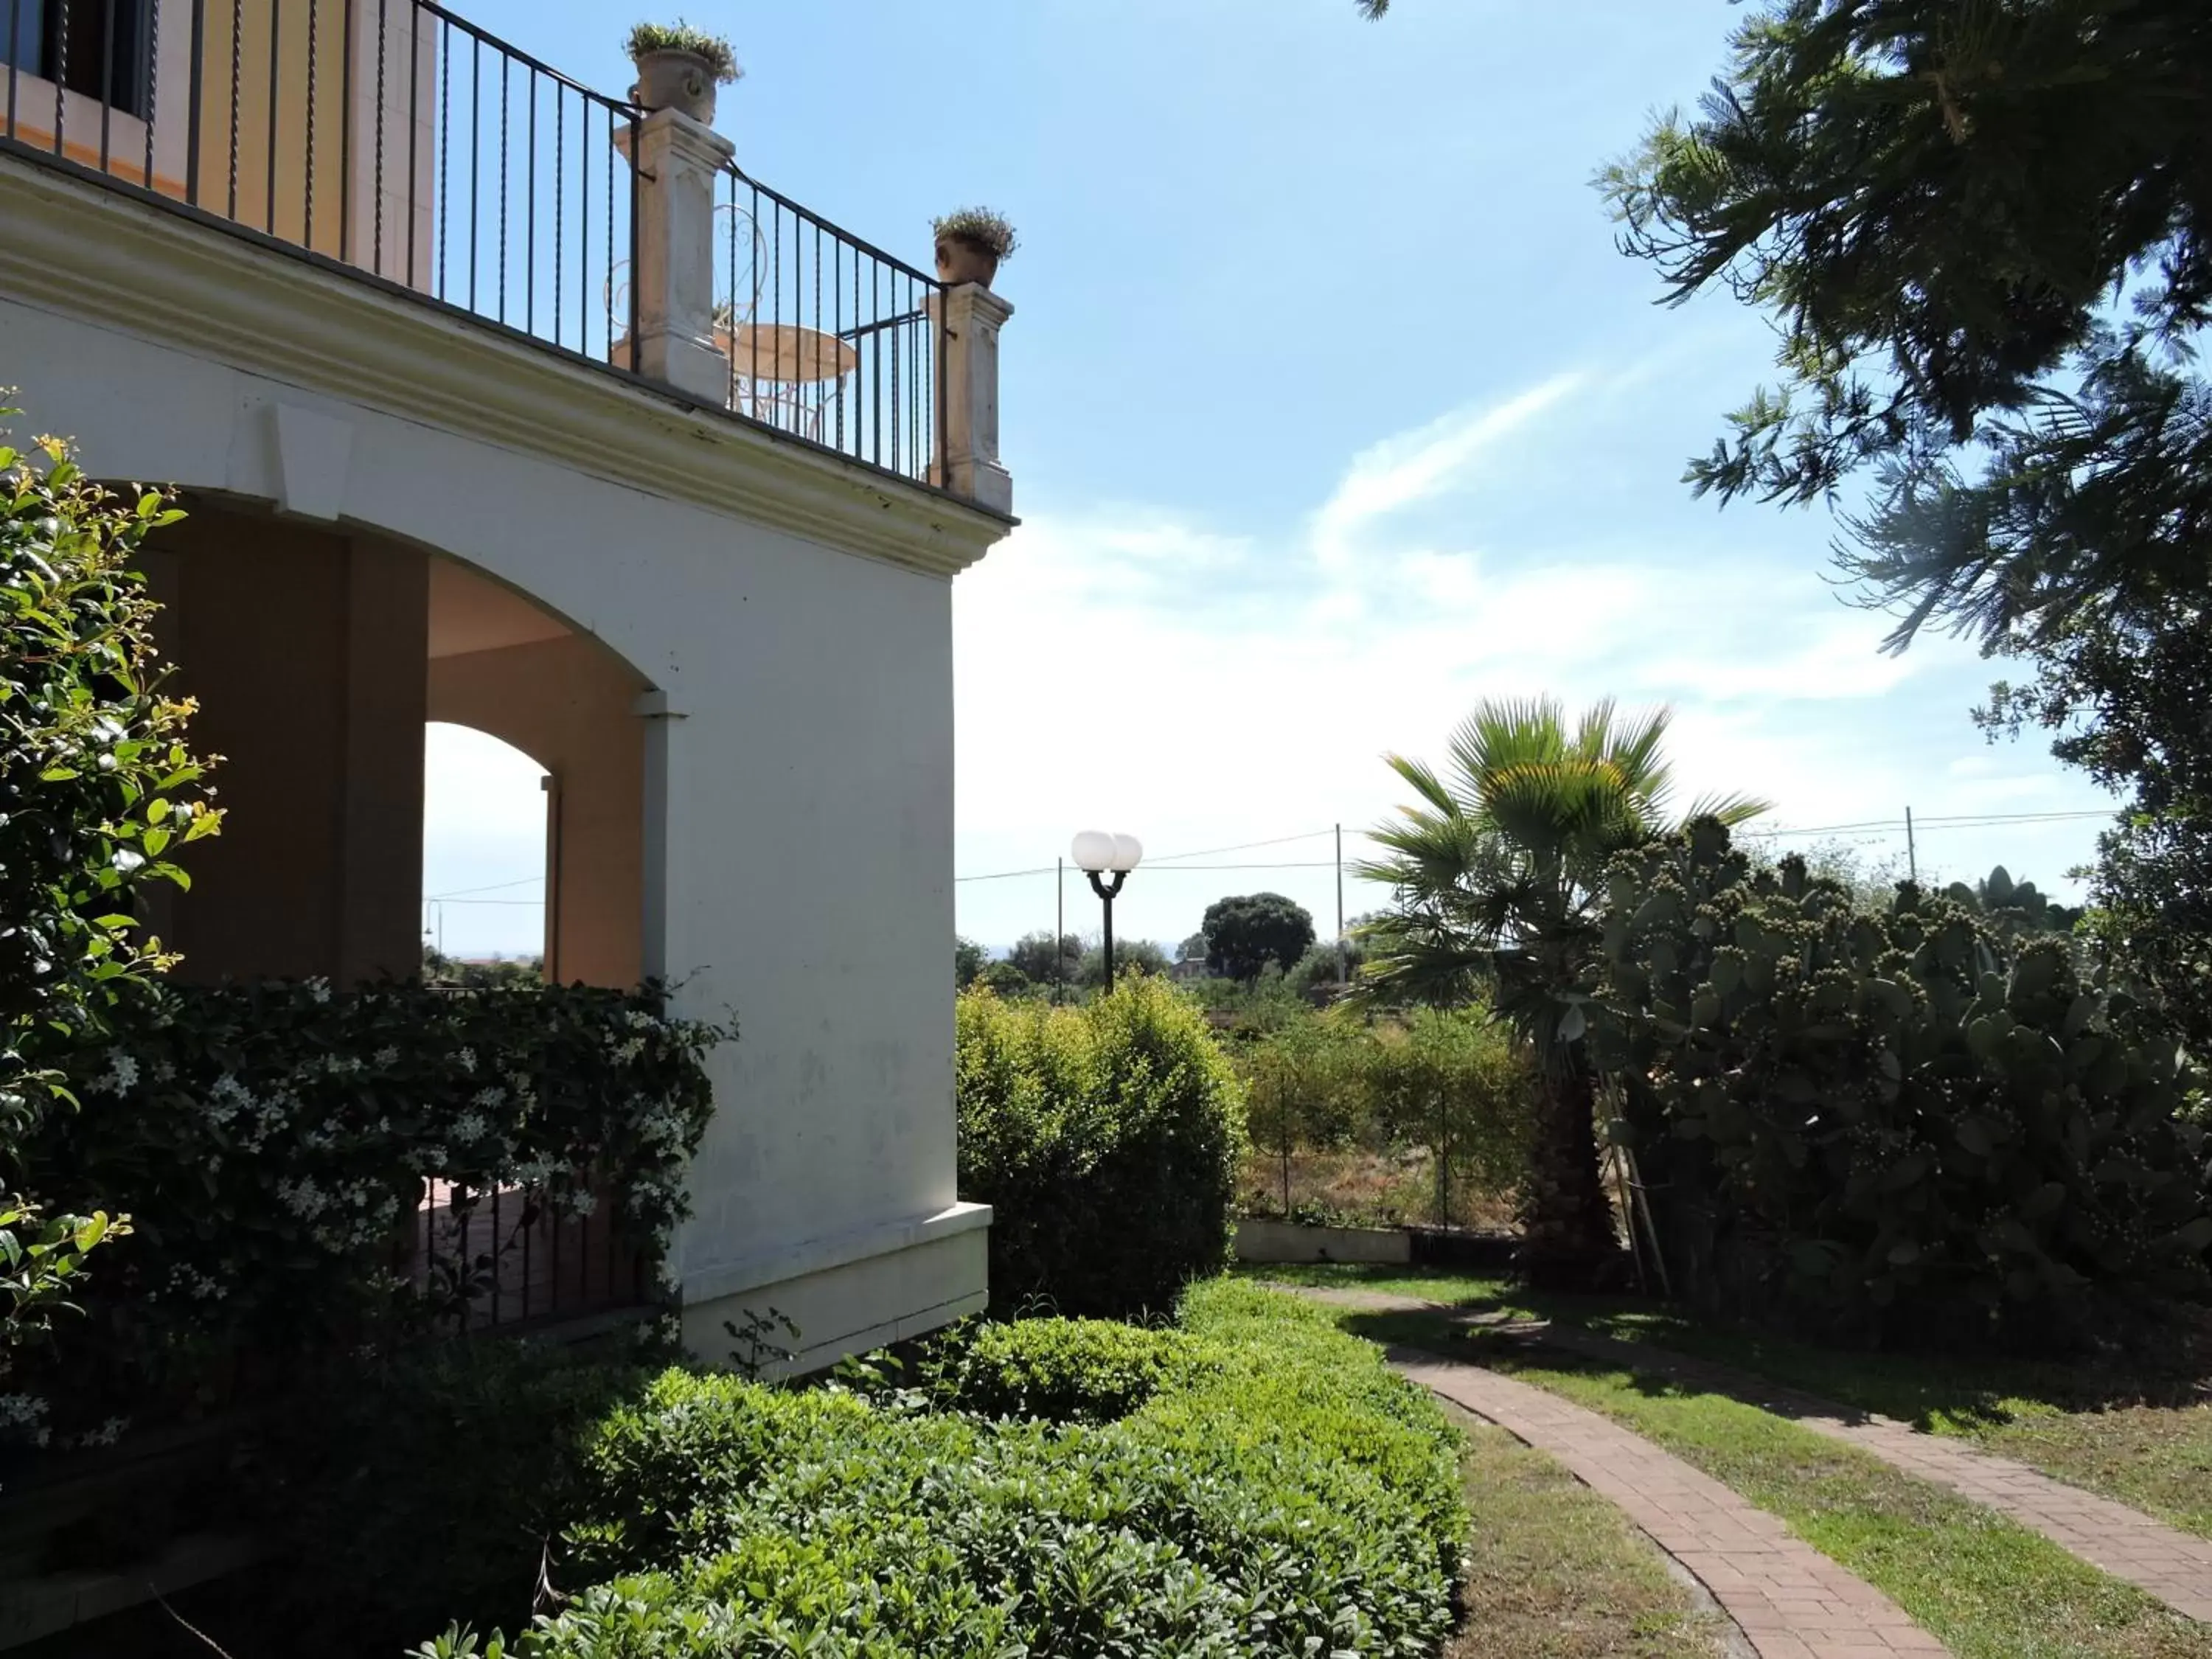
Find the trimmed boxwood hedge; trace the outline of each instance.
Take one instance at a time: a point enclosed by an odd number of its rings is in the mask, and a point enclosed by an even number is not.
[[[1190,1291],[1177,1329],[1156,1331],[1042,1320],[985,1330],[941,1374],[954,1391],[948,1402],[880,1405],[850,1389],[781,1390],[723,1375],[671,1369],[601,1419],[582,1441],[583,1519],[570,1533],[569,1568],[610,1574],[505,1650],[529,1659],[737,1659],[760,1653],[848,1656],[1427,1655],[1448,1634],[1466,1524],[1456,1487],[1456,1436],[1427,1398],[1387,1372],[1376,1349],[1336,1331],[1321,1311],[1252,1286],[1215,1281]]]
[[[1123,1317],[1169,1314],[1185,1283],[1220,1272],[1229,1262],[1236,1179],[1245,1141],[1242,1085],[1198,1007],[1163,981],[1135,975],[1078,1008],[1006,1001],[980,989],[960,997],[956,1018],[959,1196],[994,1206],[988,1263],[994,1314]]]

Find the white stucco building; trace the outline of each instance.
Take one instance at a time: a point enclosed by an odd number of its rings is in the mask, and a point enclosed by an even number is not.
[[[996,334],[1008,308],[980,285],[948,289],[754,183],[708,125],[599,96],[416,0],[106,0],[28,8],[0,66],[0,379],[35,428],[69,434],[96,475],[178,488],[190,514],[149,559],[182,687],[202,701],[195,741],[220,755],[228,824],[162,924],[196,975],[409,974],[418,960],[424,722],[452,720],[512,742],[548,769],[548,964],[562,980],[675,981],[679,1011],[739,1020],[743,1037],[714,1058],[717,1112],[691,1173],[695,1212],[668,1262],[694,1346],[720,1358],[725,1320],[773,1306],[797,1323],[805,1364],[923,1330],[982,1305],[987,1212],[956,1202],[952,1083],[952,581],[1012,525],[996,433]]]

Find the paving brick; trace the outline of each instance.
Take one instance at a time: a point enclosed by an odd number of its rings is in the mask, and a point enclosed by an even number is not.
[[[1478,1366],[1400,1349],[1390,1355],[1401,1373],[1552,1455],[1595,1491],[1620,1500],[1629,1517],[1704,1583],[1761,1659],[1899,1659],[1899,1656],[1942,1656],[1946,1650],[1885,1596],[1807,1545],[1723,1485],[1610,1420],[1527,1384]]]

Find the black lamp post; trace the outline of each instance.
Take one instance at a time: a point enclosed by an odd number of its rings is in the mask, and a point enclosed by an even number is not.
[[[1114,986],[1115,970],[1113,923],[1113,901],[1121,890],[1127,876],[1140,862],[1142,845],[1133,836],[1088,830],[1075,836],[1072,849],[1073,861],[1087,873],[1092,889],[1102,900],[1103,910],[1103,949],[1105,990],[1110,994]]]

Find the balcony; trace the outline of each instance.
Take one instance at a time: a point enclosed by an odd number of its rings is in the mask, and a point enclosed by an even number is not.
[[[644,108],[593,91],[427,0],[0,0],[1,154],[76,174],[233,234],[452,313],[607,374],[654,384],[633,368],[641,332],[641,204],[654,177],[639,161]],[[708,404],[727,418],[925,489],[962,479],[946,462],[945,315],[941,283],[720,161],[713,178],[712,350],[722,365]],[[686,401],[707,396],[694,376]]]

